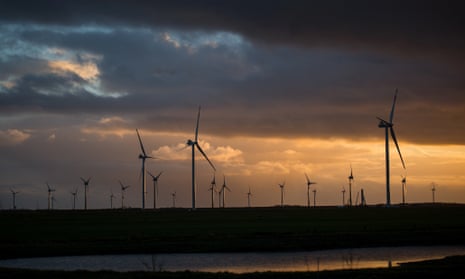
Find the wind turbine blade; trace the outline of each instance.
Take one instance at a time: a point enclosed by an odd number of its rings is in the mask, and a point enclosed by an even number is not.
[[[163,172],[162,170],[156,177],[158,179],[161,175]]]
[[[137,134],[141,149],[142,152],[145,157],[147,157],[142,141],[140,135],[138,131],[138,129],[136,129]]]
[[[406,169],[404,161],[402,156],[400,150],[395,134],[394,130],[391,126],[390,130],[391,136],[395,144],[399,155],[404,169]]]
[[[86,180],[84,178],[80,177],[80,178],[84,184],[85,182],[86,184]]]
[[[307,184],[310,184],[310,180],[307,174],[305,172],[306,180],[307,180]]]
[[[201,148],[199,144],[196,141],[195,144],[198,149],[205,158],[209,163],[214,170],[216,171],[216,169],[213,164],[209,159],[205,153]]]
[[[154,180],[156,178],[151,172],[147,170],[147,172]]]
[[[195,140],[193,141],[197,142],[198,138],[199,122],[200,117],[200,113],[201,107],[199,106],[196,125],[195,136]]]
[[[396,89],[395,93],[392,107],[389,120],[391,124],[393,121],[394,111],[396,102],[398,89],[396,87]]]
[[[382,122],[389,124],[391,123],[379,117],[375,117]]]

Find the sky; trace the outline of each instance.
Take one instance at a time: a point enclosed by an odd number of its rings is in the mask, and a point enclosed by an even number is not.
[[[121,206],[121,183],[131,186],[125,192],[125,207],[141,207],[141,152],[136,132],[138,128],[147,154],[155,158],[146,160],[147,170],[154,174],[163,172],[158,181],[160,207],[172,207],[172,193],[176,192],[176,206],[189,208],[191,204],[191,150],[185,143],[194,137],[197,113],[200,106],[199,143],[216,168],[215,173],[200,153],[196,151],[197,207],[210,207],[210,182],[215,174],[218,189],[226,178],[226,206],[237,207],[247,206],[247,193],[250,187],[252,206],[275,206],[280,204],[280,183],[284,183],[284,204],[289,205],[307,205],[307,185],[305,174],[316,183],[311,186],[317,205],[340,205],[348,200],[348,175],[353,171],[352,200],[359,203],[362,188],[368,205],[386,203],[385,130],[378,128],[378,117],[388,120],[396,88],[398,92],[393,120],[395,133],[406,167],[402,166],[394,144],[390,138],[391,203],[401,203],[402,176],[406,176],[406,201],[410,203],[431,202],[435,184],[435,202],[465,203],[465,32],[464,4],[460,1],[182,1],[67,1],[1,1],[0,19],[0,210],[13,207],[12,191],[16,191],[16,208],[47,209],[47,182],[54,190],[54,209],[71,209],[73,200],[72,192],[77,189],[77,209],[84,206],[84,187],[80,177],[91,178],[88,196],[89,208],[109,208],[113,192],[113,207]],[[147,179],[147,207],[153,207],[152,179]]]

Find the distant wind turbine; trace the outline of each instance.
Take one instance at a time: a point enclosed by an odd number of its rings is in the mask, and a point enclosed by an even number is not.
[[[221,188],[222,202],[222,207],[225,208],[225,193],[226,191],[224,190],[229,190],[227,191],[231,192],[230,188],[228,186],[227,188],[225,176],[222,177],[224,177],[223,184]]]
[[[144,148],[138,129],[136,129],[136,131],[140,145],[141,151],[142,153],[139,154],[139,159],[143,160],[142,161],[142,168],[141,172],[142,180],[142,209],[145,209],[145,197],[147,192],[146,189],[146,177],[145,164],[145,160],[149,158],[154,158],[152,157],[147,155]]]
[[[433,181],[431,190],[432,192],[432,202],[435,203],[435,196],[436,186],[436,182],[435,184]]]
[[[110,209],[113,209],[113,200],[115,196],[114,195],[112,190],[111,189],[110,200]]]
[[[192,209],[196,209],[196,193],[195,166],[195,148],[197,148],[204,157],[209,163],[213,169],[214,170],[216,171],[216,169],[198,143],[198,132],[199,128],[200,110],[200,106],[199,106],[196,125],[195,133],[195,137],[194,140],[189,139],[187,142],[187,146],[192,146]]]
[[[91,178],[90,176],[87,180],[81,177],[80,178],[82,181],[84,185],[84,194],[85,198],[84,209],[87,210],[87,196],[88,188]]]
[[[252,195],[251,190],[249,185],[249,190],[247,194],[248,200],[248,206],[250,209],[251,205],[251,197]]]
[[[216,190],[216,186],[215,175],[214,173],[213,178],[211,182],[210,187],[208,191],[211,191],[211,207],[214,208],[214,195]]]
[[[284,192],[285,182],[281,183],[283,184],[278,184],[280,188],[281,196],[281,207],[285,206],[284,205]]]
[[[365,195],[363,187],[360,192],[361,194],[361,201],[360,206],[366,206],[366,200]]]
[[[15,210],[16,208],[16,195],[21,192],[17,191],[14,191],[14,190],[10,188],[10,190],[12,194],[13,209]]]
[[[310,207],[310,187],[312,184],[316,184],[316,182],[314,182],[310,181],[310,180],[307,174],[305,172],[305,176],[307,181],[307,207]]]
[[[78,188],[75,188],[74,192],[71,192],[71,193],[73,197],[73,210],[75,210],[76,202],[76,197],[78,190]]]
[[[313,189],[312,192],[313,192],[314,206],[315,208],[316,206],[316,194],[317,190],[315,189]]]
[[[352,185],[354,178],[353,174],[352,165],[350,167],[350,174],[348,178],[349,180],[349,206],[352,206]]]
[[[397,96],[398,89],[396,89],[395,93],[392,107],[391,112],[389,118],[389,122],[379,117],[376,118],[380,121],[378,125],[379,128],[385,128],[385,151],[386,173],[386,206],[390,206],[391,202],[390,199],[390,180],[389,149],[389,134],[390,134],[394,142],[398,152],[403,167],[405,170],[405,164],[401,154],[400,150],[395,134],[393,127],[393,122],[394,112]]]
[[[171,194],[172,196],[172,207],[175,208],[176,206],[176,191]]]
[[[406,183],[406,176],[401,176],[402,178],[401,183],[402,181],[402,204],[405,205],[405,199]]]
[[[46,183],[48,190],[48,210],[53,209],[53,205],[51,204],[52,202],[52,193],[56,191],[56,189],[52,189],[50,185],[47,183]]]
[[[344,187],[342,189],[342,206],[345,206],[345,193],[346,191]]]
[[[154,190],[153,197],[153,209],[155,209],[157,208],[156,203],[157,205],[158,195],[158,180],[161,175],[164,172],[162,171],[157,175],[156,176],[149,172],[148,172],[151,177],[152,177],[153,181],[153,192]]]
[[[124,196],[126,189],[130,187],[130,185],[124,185],[120,180],[119,183],[121,187],[121,208],[124,208],[124,202],[125,194]]]

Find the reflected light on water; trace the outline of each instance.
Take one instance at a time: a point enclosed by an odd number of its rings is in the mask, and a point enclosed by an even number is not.
[[[273,271],[278,272],[313,271],[347,269],[384,268],[398,265],[399,263],[443,258],[447,256],[458,255],[465,255],[465,246],[435,246],[433,247],[405,247],[341,249],[306,252],[260,253],[209,253],[177,254],[161,254],[105,255],[16,259],[0,261],[0,267],[25,268],[48,270],[88,270],[95,271],[99,270],[128,271],[185,271],[222,272],[241,273]]]

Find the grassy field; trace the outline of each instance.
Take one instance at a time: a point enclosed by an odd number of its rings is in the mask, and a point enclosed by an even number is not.
[[[41,256],[94,254],[129,253],[217,252],[272,251],[292,251],[360,247],[418,245],[465,245],[465,206],[457,205],[418,205],[405,207],[362,207],[344,208],[330,207],[308,208],[259,208],[199,209],[192,211],[185,209],[140,210],[36,211],[0,211],[0,249],[2,258]]]

